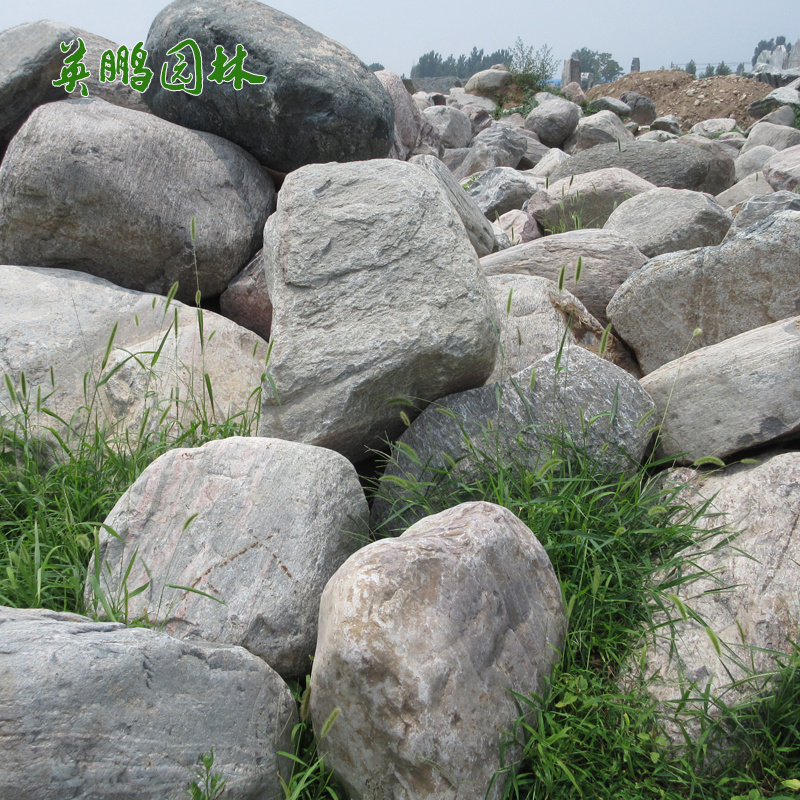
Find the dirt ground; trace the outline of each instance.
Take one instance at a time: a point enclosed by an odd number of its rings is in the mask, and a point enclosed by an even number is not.
[[[756,120],[747,116],[747,108],[750,103],[762,98],[773,89],[768,84],[735,75],[709,78],[694,78],[682,70],[658,70],[631,73],[614,82],[596,86],[587,92],[587,97],[592,100],[602,96],[619,97],[624,91],[635,91],[651,99],[655,104],[658,116],[675,114],[681,121],[684,132],[696,123],[713,118],[735,118],[743,131]]]

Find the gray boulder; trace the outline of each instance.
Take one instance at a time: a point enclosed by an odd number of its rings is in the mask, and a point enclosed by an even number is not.
[[[418,482],[420,491],[431,492],[445,470],[466,479],[488,452],[493,459],[523,464],[534,472],[557,452],[558,457],[573,458],[566,436],[604,471],[624,470],[641,460],[651,437],[649,426],[638,424],[655,406],[633,375],[568,340],[566,346],[547,354],[522,371],[499,382],[449,396],[426,408],[402,435],[381,480],[381,496],[375,499],[371,513],[373,524],[385,526],[387,533],[400,527],[402,518],[408,524],[418,519],[419,510],[405,508],[413,495],[396,480]]]
[[[521,209],[534,193],[544,188],[545,178],[537,178],[509,167],[496,167],[474,176],[464,187],[467,193],[476,203],[487,219],[491,221],[508,211],[515,209]]]
[[[607,111],[612,113],[619,118],[621,116],[628,116],[631,110],[630,106],[621,100],[610,96],[603,96],[589,101],[589,109],[598,112]]]
[[[779,191],[783,190],[796,192],[800,191],[800,144],[782,151],[770,157],[763,166],[763,172],[767,181],[774,190]]]
[[[405,426],[398,410],[386,400],[400,396],[416,398],[421,403],[483,383],[495,364],[496,344],[493,335],[494,302],[469,239],[440,182],[418,166],[389,160],[345,164],[312,165],[296,171],[285,180],[279,196],[278,209],[265,226],[264,249],[268,288],[274,307],[269,383],[265,383],[260,435],[322,445],[358,461]]]
[[[779,151],[773,147],[765,145],[758,145],[740,154],[734,161],[736,182],[740,181],[749,175],[756,172],[760,172],[768,159],[773,155]]]
[[[541,693],[563,647],[566,622],[558,581],[546,553],[532,532],[509,510],[487,502],[464,503],[420,521],[398,538],[375,542],[350,558],[326,586],[321,605],[319,645],[311,677],[311,712],[321,754],[354,800],[437,797],[446,800],[483,797],[496,800],[502,796],[502,781],[496,781],[487,795],[493,775],[500,767],[500,747],[519,712],[510,691]],[[340,712],[323,738],[320,731],[337,708]]]
[[[548,236],[481,259],[481,265],[486,275],[517,274],[540,276],[558,283],[560,271],[564,269],[563,286],[583,303],[590,313],[603,325],[607,325],[606,307],[620,286],[648,260],[630,241],[615,232],[593,229],[586,229]],[[578,264],[582,269],[578,276]]]
[[[793,127],[795,119],[795,110],[793,106],[789,105],[783,105],[770,112],[761,118],[760,122],[769,122],[773,124],[778,124]],[[752,127],[758,123],[754,123]]]
[[[268,168],[285,173],[309,163],[358,160],[386,157],[393,143],[394,111],[390,97],[376,76],[354,55],[343,46],[281,12],[254,0],[174,0],[158,14],[151,25],[145,47],[153,63],[175,65],[178,56],[167,56],[168,50],[186,39],[194,39],[206,64],[211,64],[219,45],[230,58],[241,44],[247,52],[244,69],[267,80],[260,83],[243,84],[238,92],[232,82],[217,83],[206,79],[198,96],[168,89],[154,79],[144,99],[156,115],[185,127],[217,134],[243,147]]]
[[[783,106],[788,106],[800,107],[800,92],[795,88],[791,88],[787,86],[777,88],[761,99],[751,103],[747,110],[748,116],[758,119],[762,118],[771,112]]]
[[[13,140],[0,167],[0,263],[47,267],[65,267],[88,272],[126,288],[166,294],[174,282],[179,282],[178,299],[193,303],[198,286],[204,298],[218,296],[261,246],[263,223],[275,204],[273,182],[253,157],[237,146],[214,135],[182,128],[153,116],[92,99],[60,101],[37,108]]]
[[[709,195],[697,192],[660,187],[642,193],[622,202],[611,214],[603,227],[607,230],[613,230],[630,240],[637,248],[649,258],[665,253],[718,244],[723,240],[733,221],[733,216]]]
[[[536,221],[526,212],[517,209],[513,209],[501,215],[494,224],[498,227],[507,235],[512,245],[520,244],[540,238],[542,234]]]
[[[653,184],[626,169],[610,168],[598,170],[559,180],[551,181],[548,188],[538,192],[531,197],[526,209],[539,223],[545,231],[563,232],[579,228],[602,227],[617,206],[623,203],[629,198],[655,188]]]
[[[260,249],[257,254],[231,282],[220,296],[220,313],[248,330],[252,331],[265,340],[269,340],[273,310],[266,283],[263,261],[263,253]]]
[[[667,115],[654,119],[649,126],[652,131],[663,131],[672,134],[676,136],[680,136],[682,132],[680,121],[675,115]]]
[[[423,117],[429,121],[438,132],[444,147],[449,148],[467,148],[473,136],[472,124],[468,116],[462,110],[449,106],[433,105],[423,110]]]
[[[564,149],[571,154],[594,147],[600,144],[634,141],[634,136],[624,125],[617,114],[610,110],[602,110],[597,113],[580,119],[574,132],[564,144]]]
[[[467,92],[486,97],[491,99],[496,97],[497,93],[512,83],[513,77],[508,70],[500,70],[492,68],[475,73],[467,82],[464,89]]]
[[[199,448],[170,450],[153,462],[121,497],[105,521],[89,574],[96,573],[106,597],[118,597],[145,584],[148,589],[127,601],[129,619],[145,618],[177,638],[243,646],[268,664],[285,679],[301,677],[309,671],[316,644],[319,601],[324,586],[341,564],[367,540],[368,506],[353,465],[332,450],[275,439],[237,437],[208,443]],[[87,604],[93,588],[86,582]],[[189,587],[205,594],[198,594],[177,587]]]
[[[568,154],[557,148],[551,148],[542,158],[530,172],[534,176],[548,177],[570,158]]]
[[[722,458],[752,447],[796,436],[800,430],[800,317],[795,316],[751,330],[695,351],[664,365],[642,378],[641,384],[656,403],[656,419],[661,420],[661,440],[658,454],[687,463],[708,456]]]
[[[622,285],[608,307],[608,314],[620,336],[634,349],[644,374],[648,373],[690,351],[717,343],[743,332],[792,316],[797,310],[795,293],[786,289],[796,285],[800,277],[800,211],[785,211],[774,215],[719,245],[657,256]],[[693,335],[698,327],[703,333]]]
[[[254,417],[253,394],[260,386],[268,347],[257,335],[210,311],[203,311],[203,337],[199,331],[198,310],[158,296],[123,289],[87,274],[67,270],[6,266],[0,268],[0,294],[3,310],[0,316],[0,373],[5,373],[18,389],[24,372],[30,400],[39,392],[48,399],[42,405],[72,426],[70,431],[45,412],[32,415],[31,424],[38,437],[50,426],[69,443],[84,430],[92,431],[96,425],[110,440],[117,436],[136,444],[140,432],[152,432],[162,414],[164,430],[169,426],[177,433],[202,416],[220,421],[238,413],[243,424]],[[4,382],[0,386],[0,408],[16,409]],[[204,374],[212,387],[213,399],[208,395]]]
[[[632,91],[625,91],[620,96],[620,100],[630,108],[630,119],[642,126],[651,126],[657,116],[655,105],[652,100],[647,97]]]
[[[723,192],[719,193],[715,198],[720,205],[733,211],[736,206],[744,202],[754,196],[773,192],[774,190],[767,181],[762,171],[757,171],[745,177]]]
[[[494,251],[495,244],[495,236],[492,230],[491,224],[473,198],[466,192],[462,188],[453,176],[451,172],[441,160],[432,156],[415,156],[410,159],[410,163],[424,168],[439,180],[445,190],[448,199],[463,223],[475,251],[480,258]]]
[[[767,194],[753,196],[744,203],[736,216],[725,238],[730,238],[746,228],[750,227],[781,211],[800,211],[800,197],[797,193],[784,190]]]
[[[746,143],[742,148],[741,153],[743,154],[758,146],[764,145],[773,147],[777,150],[783,150],[800,145],[800,130],[783,125],[766,122],[758,122],[749,132]]]
[[[494,123],[474,137],[470,146],[470,151],[464,160],[454,173],[455,177],[460,180],[494,167],[516,167],[527,151],[527,137],[512,126]]]
[[[548,147],[560,147],[574,131],[582,114],[580,106],[562,98],[554,98],[541,103],[529,113],[525,121],[526,127],[536,133],[541,142]]]
[[[678,140],[663,143],[637,140],[632,142],[602,144],[576,154],[552,174],[551,181],[600,169],[612,167],[620,167],[628,170],[658,186],[707,192],[715,196],[734,184],[734,167],[732,159],[683,143]]]
[[[38,106],[70,97],[81,98],[81,83],[68,95],[64,86],[53,86],[51,81],[59,79],[66,55],[61,49],[61,43],[74,43],[68,52],[74,52],[78,45],[78,37],[84,41],[86,52],[83,62],[90,74],[82,83],[90,96],[100,98],[114,104],[141,111],[150,112],[139,92],[117,79],[107,82],[100,82],[100,63],[103,52],[110,49],[116,53],[119,45],[83,30],[49,20],[41,20],[16,26],[0,33],[0,157],[8,144],[33,110]]]
[[[467,92],[461,89],[452,88],[447,98],[446,104],[461,108],[468,106],[476,107],[490,114],[496,110],[497,104],[491,99]]]
[[[712,118],[695,124],[690,128],[690,133],[700,135],[709,138],[715,138],[727,133],[734,131],[737,127],[737,123],[735,119],[731,118]]]
[[[91,620],[82,616],[39,609],[21,610],[0,607],[3,652],[0,661],[0,705],[3,709],[4,764],[0,776],[0,796],[20,800],[91,798],[98,800],[162,800],[182,795],[201,755],[214,749],[214,768],[227,778],[226,796],[240,800],[257,797],[273,800],[283,797],[279,776],[287,781],[292,770],[291,762],[277,752],[292,752],[291,731],[299,719],[289,687],[263,661],[242,648],[199,642],[182,642],[159,631]]]
[[[399,75],[387,70],[381,70],[374,73],[389,95],[391,99],[394,111],[394,140],[389,156],[402,160],[407,160],[417,144],[422,123],[422,117],[419,110],[405,87]]]

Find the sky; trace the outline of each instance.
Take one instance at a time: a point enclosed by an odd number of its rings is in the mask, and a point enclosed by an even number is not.
[[[385,68],[407,76],[418,57],[434,49],[444,57],[470,52],[474,46],[488,53],[512,46],[518,37],[529,47],[549,46],[559,65],[578,47],[611,54],[627,73],[635,56],[640,59],[642,71],[680,65],[692,59],[699,65],[724,61],[734,69],[740,61],[748,65],[757,42],[783,34],[792,44],[800,38],[800,0],[705,0],[567,0],[563,2],[534,3],[529,0],[504,0],[498,4],[480,0],[461,0],[457,3],[430,0],[404,0],[403,5],[361,0],[276,0],[275,7],[350,48],[364,63],[380,62]],[[73,25],[130,47],[146,39],[151,21],[167,2],[151,0],[0,0],[0,30],[19,24],[47,18]]]

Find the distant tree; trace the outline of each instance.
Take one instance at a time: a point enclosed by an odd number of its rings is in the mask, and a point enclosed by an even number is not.
[[[690,60],[685,66],[684,71],[696,77],[697,68],[696,64],[694,60]]]
[[[717,66],[715,71],[715,75],[719,76],[723,76],[730,75],[732,71],[723,61]]]
[[[378,62],[373,62],[375,63],[370,64],[368,68],[369,70],[374,72],[379,71],[385,70],[385,69],[384,65],[383,65]]]
[[[411,78],[454,76],[461,78],[468,78],[475,73],[499,63],[504,64],[509,61],[511,56],[508,50],[502,49],[486,55],[483,50],[474,47],[469,55],[461,55],[455,58],[452,54],[445,59],[438,52],[432,51],[421,56],[411,69]]]
[[[715,67],[711,64],[707,64],[705,71],[702,76],[704,78],[708,78],[713,77],[715,73]]]
[[[604,83],[614,81],[623,74],[623,69],[612,57],[610,53],[602,53],[584,47],[574,51],[571,57],[580,60],[582,72],[593,72],[596,81]]]

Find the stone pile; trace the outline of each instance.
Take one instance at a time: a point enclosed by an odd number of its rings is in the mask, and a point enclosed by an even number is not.
[[[40,411],[29,420],[49,460],[87,424],[135,439],[206,402],[213,416],[258,415],[258,435],[170,451],[149,466],[116,504],[101,534],[84,596],[100,620],[42,610],[1,609],[0,697],[6,745],[0,797],[163,797],[179,792],[185,770],[213,746],[231,798],[281,798],[297,711],[286,681],[311,676],[311,713],[322,752],[352,797],[465,800],[484,795],[499,762],[499,744],[518,713],[506,690],[540,693],[563,647],[567,622],[557,578],[536,536],[506,508],[474,502],[399,527],[396,510],[408,501],[404,479],[432,486],[436,471],[455,459],[466,474],[476,463],[470,441],[484,436],[499,455],[524,459],[532,470],[555,454],[564,430],[604,469],[625,472],[645,460],[658,424],[657,454],[684,466],[671,474],[698,505],[710,497],[739,520],[761,563],[739,561],[732,548],[717,550],[705,574],[721,565],[738,595],[709,595],[704,613],[727,643],[781,653],[800,635],[796,600],[799,493],[796,442],[800,429],[800,132],[794,127],[797,91],[784,87],[752,111],[757,124],[743,131],[744,120],[707,120],[685,136],[641,94],[585,106],[542,91],[528,116],[500,111],[494,101],[513,76],[499,64],[460,87],[452,80],[415,86],[413,96],[392,72],[373,73],[340,44],[256,0],[174,0],[153,22],[145,49],[159,65],[176,42],[192,38],[210,63],[216,46],[231,55],[241,43],[256,84],[207,81],[201,94],[163,90],[156,79],[142,96],[123,82],[87,81],[88,98],[50,91],[62,41],[84,37],[91,70],[108,42],[56,22],[31,23],[0,33],[0,100],[0,373],[0,418],[38,392],[57,418]],[[687,620],[676,660],[653,642],[640,665],[655,698],[668,706],[692,680],[722,686],[735,672]],[[369,505],[355,469],[392,441],[400,455],[382,477],[384,499]],[[737,459],[755,447],[772,448],[762,466],[727,467],[711,478],[689,466],[700,458]],[[104,620],[121,610],[156,631]],[[567,64],[574,99],[581,99],[576,65]],[[398,537],[366,544],[377,527]]]

